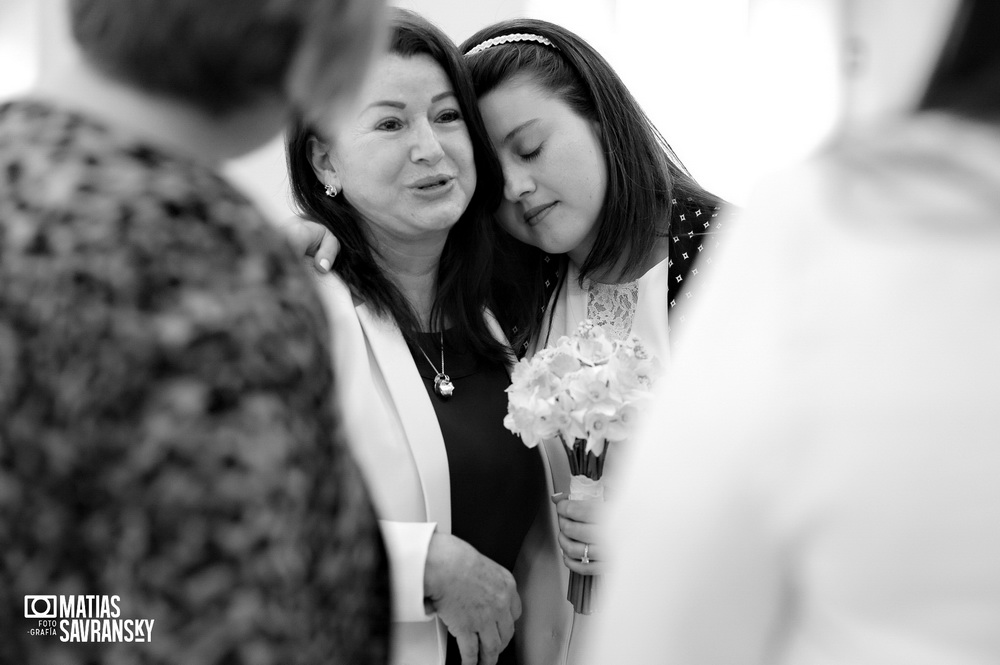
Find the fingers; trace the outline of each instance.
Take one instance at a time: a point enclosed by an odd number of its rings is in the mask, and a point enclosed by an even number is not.
[[[431,540],[425,571],[425,592],[432,600],[434,610],[459,643],[463,663],[494,663],[513,635],[515,622],[521,614],[522,608],[515,581],[510,572],[495,562],[482,555],[466,542],[451,535],[435,533]]]
[[[501,642],[500,647],[501,652],[506,649],[514,635],[514,625],[513,621],[505,621],[497,624],[497,628],[499,636]]]
[[[479,641],[478,636],[474,633],[463,633],[455,635],[462,661],[462,665],[477,665],[479,660]]]
[[[591,558],[590,562],[585,564],[564,554],[563,561],[567,568],[582,575],[603,575],[606,571],[606,566],[605,562],[595,560]]]
[[[485,629],[479,633],[479,665],[495,665],[500,653],[503,649],[502,642],[497,626],[495,625]]]
[[[571,540],[561,533],[558,536],[558,543],[563,552],[563,562],[571,570],[583,575],[599,575],[604,574],[606,565],[603,559],[603,548],[588,541]],[[588,563],[582,561],[586,552]]]
[[[592,499],[584,499],[580,500],[561,500],[556,502],[556,511],[559,516],[579,522],[594,523],[600,521],[600,517],[605,504],[602,500]]]
[[[604,560],[603,554],[603,548],[598,544],[591,543],[585,540],[581,541],[569,539],[560,533],[557,537],[559,545],[565,556],[575,560],[582,560],[586,552],[587,558],[592,561],[599,560]]]
[[[589,524],[573,521],[560,517],[558,520],[559,533],[569,539],[583,543],[592,543],[595,541],[603,540],[603,531],[597,524]]]
[[[339,252],[340,246],[339,242],[325,226],[310,220],[296,216],[283,220],[279,226],[292,246],[295,253],[303,257],[310,256],[314,257],[314,266],[321,272],[328,272]]]
[[[501,640],[501,644],[500,651],[506,649],[515,632],[515,623],[521,615],[522,608],[519,594],[515,593],[510,604],[510,610],[506,617],[497,623],[498,632]]]
[[[323,228],[323,234],[318,248],[315,253],[314,260],[317,270],[324,272],[328,272],[332,266],[340,250],[340,244],[337,238],[331,233],[327,229]]]
[[[314,234],[313,230],[302,217],[293,216],[282,220],[278,223],[278,227],[282,232],[292,246],[296,254],[302,256],[311,255],[310,247]]]

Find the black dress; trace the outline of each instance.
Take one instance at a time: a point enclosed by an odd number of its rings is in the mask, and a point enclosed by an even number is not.
[[[538,450],[530,449],[517,437],[504,428],[502,422],[507,409],[507,396],[504,391],[510,382],[506,367],[484,361],[460,346],[451,330],[444,332],[444,369],[455,385],[454,395],[446,401],[434,392],[435,367],[441,368],[440,333],[420,333],[417,341],[430,360],[411,344],[410,348],[433,405],[441,428],[448,457],[451,491],[452,533],[470,544],[484,555],[512,572],[525,536],[544,501],[545,484],[543,464]],[[451,665],[462,662],[456,640],[449,634],[446,664]],[[505,665],[517,664],[513,642],[500,656],[498,663]]]

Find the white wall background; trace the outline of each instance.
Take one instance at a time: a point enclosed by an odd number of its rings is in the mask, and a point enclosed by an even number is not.
[[[30,87],[38,73],[39,60],[37,7],[33,3],[26,0],[0,0],[0,99],[14,95]]]
[[[483,25],[514,16],[531,16],[563,24],[595,45],[609,60],[693,174],[708,188],[737,203],[744,201],[754,179],[806,154],[837,129],[890,115],[909,105],[922,81],[927,55],[938,44],[954,0],[479,0],[395,0],[397,4],[425,14],[459,43]],[[60,25],[49,0],[0,0],[0,99],[22,93],[30,87],[42,62],[59,56]],[[281,143],[279,139],[229,166],[229,173],[275,218],[290,215]],[[849,68],[852,53],[860,55]]]
[[[391,3],[417,11],[435,22],[458,43],[483,26],[519,15],[559,22],[588,40],[610,61],[687,166],[703,185],[732,201],[744,202],[751,182],[746,105],[748,68],[746,56],[749,0],[498,0],[475,2],[464,0],[397,0]],[[287,215],[287,193],[279,140],[230,167],[230,173],[241,182],[249,183],[263,205],[274,215]]]

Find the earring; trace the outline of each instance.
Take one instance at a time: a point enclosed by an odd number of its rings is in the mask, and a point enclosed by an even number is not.
[[[325,184],[325,194],[331,198],[335,198],[339,192],[334,185],[330,184]]]

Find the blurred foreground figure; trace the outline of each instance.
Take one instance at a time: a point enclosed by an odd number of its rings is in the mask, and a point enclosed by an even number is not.
[[[1000,662],[1000,356],[1000,61],[994,31],[1000,10],[993,2],[964,2],[918,114],[831,148],[761,197],[772,205],[734,231],[711,292],[693,318],[698,327],[682,339],[667,396],[634,456],[613,528],[620,547],[602,630],[589,663],[726,664],[979,664]]]
[[[388,628],[387,563],[373,512],[334,415],[327,326],[321,305],[295,255],[246,198],[215,172],[220,162],[253,149],[279,132],[291,110],[334,109],[336,100],[352,96],[377,41],[380,4],[357,0],[74,0],[67,5],[80,57],[49,76],[31,97],[0,105],[0,627],[0,663],[350,664],[386,662]]]

